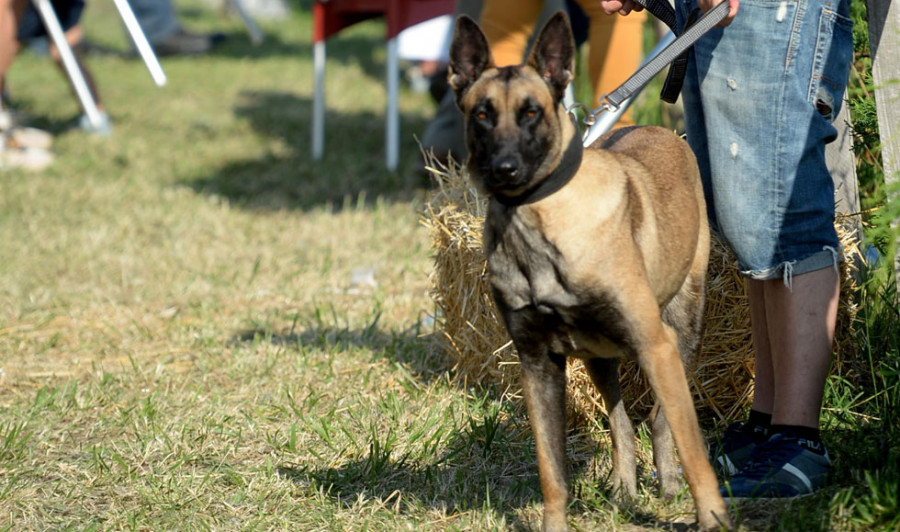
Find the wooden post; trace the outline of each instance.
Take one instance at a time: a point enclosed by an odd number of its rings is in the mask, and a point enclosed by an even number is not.
[[[853,150],[853,141],[851,119],[848,105],[844,104],[834,122],[837,133],[836,140],[826,145],[825,153],[827,166],[832,176],[834,184],[835,214],[849,216],[850,223],[843,219],[843,228],[853,234],[854,239],[861,242],[863,237],[861,214],[861,206],[856,168],[856,163]],[[863,269],[863,257],[855,253],[852,258],[856,281],[860,280],[858,275]],[[848,100],[846,91],[843,99]]]
[[[900,7],[895,0],[867,0],[868,26],[879,131],[882,147],[882,154],[885,181],[889,186],[896,186],[900,178],[900,140],[898,136],[900,124]],[[895,237],[895,254],[894,259],[895,277],[900,287],[900,238]],[[899,220],[895,220],[893,224],[896,233]],[[896,196],[890,199],[897,200]]]
[[[837,213],[848,215],[857,215],[861,210],[858,185],[853,148],[853,139],[851,129],[851,119],[848,105],[844,104],[834,122],[838,135],[836,140],[826,145],[826,162],[833,179],[835,187],[835,209]],[[847,100],[846,92],[843,100]]]

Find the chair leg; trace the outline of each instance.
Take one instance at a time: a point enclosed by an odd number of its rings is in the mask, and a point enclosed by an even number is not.
[[[92,126],[98,129],[102,127],[103,119],[82,72],[78,64],[73,52],[66,39],[58,18],[49,0],[33,0],[38,12],[42,19],[50,37],[58,50],[64,67],[71,81],[77,96]]]
[[[165,85],[167,81],[166,76],[155,54],[134,14],[127,0],[113,0],[119,12],[125,26],[150,73],[156,85],[161,87]]]
[[[251,16],[248,13],[240,0],[229,0],[232,7],[241,19],[250,38],[251,42],[254,46],[258,46],[262,44],[264,40],[264,34]]]
[[[324,84],[326,55],[325,40],[314,43],[313,51],[314,59],[314,92],[312,126],[312,156],[314,160],[319,160],[323,157],[324,151],[324,135],[325,103]]]
[[[387,41],[387,70],[386,74],[387,88],[386,133],[386,166],[389,171],[397,170],[399,155],[399,108],[398,104],[399,92],[399,48],[396,36],[395,37]]]

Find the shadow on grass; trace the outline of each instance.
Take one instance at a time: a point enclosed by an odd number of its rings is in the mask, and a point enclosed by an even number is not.
[[[245,92],[241,96],[234,112],[249,122],[255,131],[278,141],[286,149],[273,151],[258,159],[229,162],[208,175],[195,177],[183,183],[197,192],[224,197],[234,204],[249,209],[296,209],[307,210],[325,205],[339,210],[349,199],[356,207],[358,198],[365,195],[364,204],[370,204],[378,198],[394,201],[407,201],[415,197],[428,183],[427,179],[418,169],[420,153],[413,136],[424,129],[425,119],[401,116],[401,159],[399,169],[395,172],[386,170],[384,158],[384,117],[371,113],[326,112],[325,154],[321,161],[313,161],[310,153],[312,101],[282,92]]]
[[[394,498],[398,493],[402,495],[401,513],[406,507],[413,513],[417,507],[429,507],[442,510],[450,515],[489,508],[495,509],[515,531],[532,529],[515,511],[540,501],[541,497],[536,468],[511,473],[508,462],[491,455],[468,461],[459,456],[469,453],[459,437],[446,456],[432,463],[414,466],[405,463],[382,460],[374,454],[360,460],[349,462],[340,467],[311,469],[287,467],[278,469],[281,475],[296,482],[319,489],[344,508],[351,508],[361,499],[378,499],[385,501]]]
[[[299,349],[310,348],[321,349],[328,352],[344,352],[359,348],[365,348],[373,357],[388,359],[402,366],[405,371],[418,382],[427,385],[444,376],[451,368],[451,364],[437,349],[433,336],[424,331],[421,322],[399,332],[388,332],[378,328],[379,316],[376,315],[367,327],[355,329],[321,323],[298,331],[291,329],[276,331],[263,327],[243,329],[235,333],[229,342],[233,345],[257,342],[266,342],[276,345]]]
[[[350,509],[360,498],[388,500],[401,493],[404,507],[431,507],[446,510],[449,514],[481,509],[487,506],[510,509],[503,517],[517,530],[531,530],[512,511],[541,500],[532,440],[525,420],[519,413],[495,417],[496,424],[474,422],[441,443],[433,458],[405,458],[393,460],[390,439],[371,445],[368,456],[355,460],[345,461],[338,467],[280,467],[279,474],[299,484],[320,488],[337,504]],[[416,325],[398,333],[389,333],[379,329],[377,316],[367,327],[354,329],[320,324],[300,330],[275,331],[263,328],[251,328],[237,332],[231,340],[235,344],[265,341],[282,346],[344,352],[356,348],[362,348],[399,364],[416,382],[428,385],[443,377],[450,368],[449,363],[435,350],[433,340]]]
[[[479,427],[467,427],[445,444],[446,452],[436,460],[425,464],[413,463],[405,457],[391,460],[391,447],[370,446],[370,455],[332,467],[281,467],[278,471],[282,476],[326,494],[339,506],[352,510],[360,500],[378,500],[383,506],[390,507],[390,501],[399,495],[404,505],[397,509],[402,513],[406,507],[411,514],[422,506],[440,510],[449,515],[491,511],[501,516],[511,530],[532,530],[540,518],[526,510],[535,505],[539,513],[543,505],[533,443],[526,419],[514,416],[500,423],[494,443],[486,443]],[[589,530],[610,519],[640,529],[683,531],[696,530],[696,523],[661,520],[654,510],[641,506],[640,501],[630,505],[622,505],[612,502],[612,492],[602,478],[587,500],[577,499],[569,508],[569,518]],[[583,455],[580,460],[569,460],[569,477],[586,475],[587,461]],[[588,436],[578,435],[575,447],[590,444]],[[610,514],[609,518],[599,516],[597,511]]]
[[[493,391],[470,387],[467,391],[476,414],[460,425],[452,435],[429,448],[433,455],[420,450],[420,456],[397,456],[393,449],[395,439],[404,439],[403,435],[380,434],[372,436],[367,455],[332,466],[284,466],[279,469],[280,474],[302,485],[308,485],[327,494],[337,504],[350,509],[360,500],[377,499],[383,502],[402,494],[401,500],[411,513],[422,506],[443,510],[450,514],[493,509],[514,530],[531,530],[533,523],[525,522],[521,510],[542,501],[531,429],[520,403],[495,401]],[[319,324],[301,329],[276,331],[265,328],[248,328],[235,334],[231,343],[267,342],[289,348],[313,348],[333,352],[345,352],[360,348],[396,363],[413,379],[426,387],[445,378],[451,364],[437,349],[433,338],[423,334],[420,324],[396,334],[379,329],[377,315],[365,328],[352,328]],[[592,457],[607,450],[587,432],[579,431],[568,434],[568,473],[573,479],[596,475],[591,470]],[[605,509],[612,511],[610,478],[591,479],[590,495],[578,496],[571,512],[574,519]],[[636,506],[621,509],[620,518],[639,526],[670,530],[689,530],[687,524],[659,521],[656,515]]]
[[[350,507],[361,497],[388,500],[399,490],[405,503],[464,511],[483,508],[488,501],[506,508],[518,508],[538,500],[540,496],[532,439],[524,437],[522,415],[505,416],[491,431],[492,437],[485,437],[486,428],[476,423],[439,444],[438,458],[423,465],[421,460],[391,460],[391,444],[385,440],[384,446],[373,445],[368,456],[333,467],[280,467],[279,474],[298,483],[322,488],[337,504]],[[423,332],[419,324],[398,333],[386,332],[379,328],[377,315],[367,327],[352,329],[320,323],[306,328],[276,331],[266,328],[250,328],[239,331],[231,339],[232,344],[264,342],[296,349],[314,348],[336,353],[365,347],[374,357],[388,359],[399,364],[417,383],[427,386],[444,377],[451,366],[435,348],[434,340]],[[515,522],[515,516],[509,513],[507,522]],[[515,459],[501,454],[516,454]]]

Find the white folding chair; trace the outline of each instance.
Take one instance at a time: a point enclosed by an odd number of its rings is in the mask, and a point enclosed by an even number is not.
[[[386,20],[386,45],[387,55],[385,81],[387,92],[385,136],[385,167],[391,171],[397,170],[399,159],[400,118],[399,113],[399,58],[397,36],[403,29],[422,21],[453,12],[453,0],[316,0],[313,5],[313,34],[314,88],[311,153],[314,160],[320,160],[324,154],[326,39],[345,27],[375,16],[384,16]]]
[[[241,0],[228,0],[231,6],[241,19],[250,38],[251,42],[254,46],[258,46],[262,44],[264,40],[264,35],[254,20],[248,13]]]

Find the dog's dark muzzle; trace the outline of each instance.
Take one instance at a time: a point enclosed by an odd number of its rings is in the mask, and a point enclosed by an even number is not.
[[[488,190],[498,192],[511,192],[520,189],[528,184],[529,172],[523,171],[521,160],[514,155],[499,155],[491,159],[490,165],[485,184]]]

